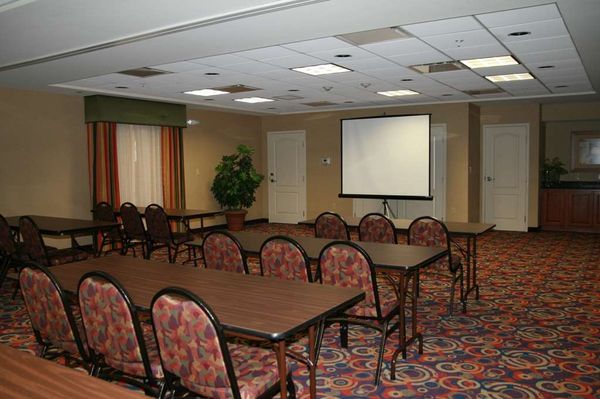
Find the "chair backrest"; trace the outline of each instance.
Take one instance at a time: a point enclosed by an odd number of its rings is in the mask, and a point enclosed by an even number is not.
[[[225,231],[213,231],[206,235],[203,241],[202,248],[204,263],[206,268],[248,274],[248,269],[245,255],[239,242],[233,235]]]
[[[448,254],[447,258],[442,258],[435,262],[437,263],[447,262],[448,266],[452,264],[451,260],[452,258],[449,233],[445,224],[441,221],[435,218],[428,216],[422,216],[412,221],[408,228],[407,239],[407,244],[411,245],[437,247],[443,247],[448,249]]]
[[[34,220],[28,216],[22,216],[19,220],[19,231],[21,235],[24,254],[29,257],[30,260],[40,263],[46,266],[49,264],[48,260],[47,251],[41,234]]]
[[[134,307],[129,296],[122,285],[113,277],[101,271],[93,271],[85,274],[81,277],[78,287],[78,295],[84,329],[92,361],[96,356],[101,355],[105,362],[110,366],[121,371],[141,377],[149,377],[153,376],[141,327]],[[145,373],[139,373],[140,368]]]
[[[5,256],[10,256],[16,253],[16,247],[13,234],[9,225],[5,218],[0,214],[0,255]]]
[[[124,232],[126,237],[130,239],[146,239],[146,231],[140,215],[137,209],[131,202],[126,202],[121,205],[120,210],[121,220],[122,218]]]
[[[362,217],[359,224],[359,240],[362,241],[382,243],[392,243],[397,244],[397,239],[395,226],[389,218],[380,213],[369,213]]]
[[[74,318],[70,308],[70,302],[54,275],[45,267],[28,261],[19,273],[19,281],[22,294],[31,322],[32,328],[39,343],[43,345],[51,344],[72,354],[79,355],[87,362],[87,353]]]
[[[342,241],[334,241],[325,246],[322,250],[319,257],[319,267],[323,284],[332,285],[345,288],[358,288],[364,291],[366,296],[365,299],[346,312],[355,316],[366,317],[381,317],[381,310],[379,299],[375,270],[372,262],[368,254],[354,242]]]
[[[96,206],[94,210],[94,219],[99,221],[116,222],[117,220],[112,206],[106,202],[102,201],[104,202],[99,202]]]
[[[313,282],[310,266],[310,261],[304,249],[294,240],[288,237],[282,236],[273,236],[266,240],[262,245],[260,251],[260,260],[261,274],[267,276],[271,276],[286,280],[297,280],[307,282]]]
[[[156,204],[151,204],[146,207],[144,215],[145,215],[147,231],[149,237],[153,242],[164,243],[169,243],[172,237],[170,223],[169,225],[167,214],[161,206]]]
[[[338,214],[331,212],[323,212],[315,219],[315,236],[321,238],[344,240],[350,240],[349,228],[343,218]]]
[[[181,379],[182,384],[188,388],[193,387],[193,391],[208,397],[240,397],[239,388],[223,330],[217,317],[209,306],[196,295],[182,288],[170,287],[157,292],[152,301],[151,308],[152,321],[163,369]]]

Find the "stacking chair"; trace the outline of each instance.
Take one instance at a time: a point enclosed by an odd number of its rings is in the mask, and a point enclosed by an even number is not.
[[[22,252],[22,247],[17,243],[9,225],[5,218],[0,214],[0,286],[1,286],[8,273],[11,264],[17,268],[18,262],[24,260],[24,256]]]
[[[93,271],[85,274],[81,277],[78,287],[78,296],[84,330],[88,345],[90,361],[92,365],[91,375],[112,378],[116,370],[120,379],[144,389],[147,394],[160,397],[164,386],[163,379],[163,373],[151,326],[147,324],[141,325],[138,319],[136,310],[128,294],[122,285],[113,277],[103,272]]]
[[[225,231],[213,231],[206,235],[203,241],[202,250],[205,267],[211,269],[221,270],[249,274],[246,257],[238,240],[232,235]]]
[[[380,378],[385,344],[390,334],[398,327],[398,323],[394,323],[390,328],[390,323],[394,317],[399,315],[400,307],[399,301],[396,295],[387,290],[379,290],[374,266],[368,254],[360,247],[353,242],[345,241],[334,241],[325,246],[322,250],[319,257],[319,265],[323,284],[332,285],[345,288],[351,287],[363,290],[366,295],[365,299],[340,315],[327,319],[325,323],[330,324],[336,322],[340,322],[340,339],[342,347],[347,348],[348,344],[348,323],[361,325],[378,330],[382,335],[378,356],[374,384],[378,386]]]
[[[19,273],[19,281],[26,308],[30,318],[33,331],[37,342],[42,347],[41,356],[48,358],[63,355],[68,359],[77,359],[83,362],[84,366],[88,367],[89,359],[81,323],[72,313],[73,308],[68,297],[57,280],[49,270],[43,266],[30,262],[26,262]]]
[[[170,263],[175,263],[181,245],[185,245],[189,242],[194,240],[193,235],[189,232],[173,232],[166,213],[160,205],[152,204],[145,209],[145,216],[149,241],[147,258],[150,258],[152,252],[157,249],[162,247],[166,247],[168,252],[168,259]],[[187,244],[188,250],[188,261],[193,261],[196,266],[195,253],[195,248]]]
[[[22,216],[19,220],[19,231],[22,237],[23,251],[29,260],[42,264],[44,266],[51,266],[69,263],[84,260],[88,258],[88,252],[73,248],[57,249],[52,249],[44,245],[43,238],[34,220],[27,216]]]
[[[382,243],[390,243],[397,244],[396,229],[391,219],[380,213],[369,213],[362,217],[359,224],[359,240],[362,241]]]
[[[260,266],[262,275],[275,277],[286,280],[296,280],[306,282],[312,282],[313,278],[311,270],[310,261],[304,249],[294,240],[288,237],[282,236],[273,236],[266,240],[262,245],[260,251]]]
[[[210,307],[196,295],[182,288],[170,287],[159,291],[152,300],[151,309],[152,319],[161,361],[165,376],[166,393],[185,390],[210,398],[263,398],[272,397],[280,391],[279,375],[275,353],[271,349],[227,342],[221,323]],[[295,388],[290,371],[286,377],[289,397],[295,398]]]
[[[453,310],[456,283],[460,281],[460,300],[463,306],[463,312],[466,312],[466,302],[464,299],[464,293],[463,266],[459,255],[451,252],[453,247],[465,256],[465,251],[457,244],[450,239],[448,230],[444,223],[432,217],[426,216],[415,219],[409,226],[407,240],[408,245],[443,247],[448,249],[448,255],[438,260],[424,269],[425,272],[431,269],[434,274],[446,276],[450,275],[451,280],[450,289],[450,298],[448,310],[448,314],[451,315]]]
[[[96,256],[100,256],[104,247],[110,245],[111,249],[107,250],[104,254],[117,250],[122,250],[116,246],[121,245],[122,247],[123,241],[121,226],[101,230],[98,245],[97,244],[98,250]],[[114,222],[118,222],[112,206],[104,201],[97,204],[94,210],[94,219],[99,221]]]
[[[123,245],[122,254],[126,255],[130,247],[133,251],[133,256],[136,257],[135,246],[140,245],[142,250],[142,256],[146,258],[150,257],[147,253],[149,242],[146,230],[141,217],[135,205],[130,202],[124,202],[120,208],[120,214],[123,226]]]
[[[323,212],[315,219],[315,237],[342,240],[350,240],[350,232],[347,224],[341,216],[336,213],[328,212]]]

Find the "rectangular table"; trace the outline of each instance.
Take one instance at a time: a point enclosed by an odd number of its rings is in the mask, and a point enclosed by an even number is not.
[[[201,236],[204,232],[204,218],[217,216],[223,214],[223,210],[212,210],[190,209],[167,208],[163,208],[167,215],[168,219],[176,221],[181,222],[188,231],[190,230],[190,221],[194,219],[200,219],[201,226],[200,229]],[[137,207],[138,213],[143,216],[145,212],[145,207]],[[115,214],[118,216],[120,212],[115,210]]]
[[[58,398],[86,399],[90,398],[107,399],[121,398],[126,399],[143,399],[145,395],[89,375],[83,371],[79,371],[10,347],[0,343],[0,396],[5,399],[35,399]]]
[[[86,272],[93,270],[105,271],[118,279],[125,287],[131,296],[135,305],[141,308],[149,308],[153,297],[160,289],[170,286],[179,286],[194,292],[210,305],[226,330],[270,340],[277,344],[277,355],[281,381],[282,397],[286,397],[285,377],[288,371],[285,360],[286,341],[296,333],[308,329],[309,337],[309,360],[314,364],[315,359],[316,325],[326,318],[350,307],[364,299],[365,293],[357,289],[348,289],[269,278],[198,268],[123,256],[108,256],[60,266],[54,266],[51,270],[68,292],[76,292],[79,279]],[[313,367],[310,373],[310,390],[312,399],[316,396],[316,375]]]
[[[92,220],[76,219],[72,218],[54,217],[34,215],[29,215],[33,220],[42,234],[54,236],[70,236],[72,247],[80,247],[75,238],[76,235],[87,234],[94,235],[101,230],[117,227],[120,223]],[[19,216],[6,217],[6,219],[10,227],[15,230],[19,229]],[[94,253],[96,253],[96,241],[94,238]]]
[[[493,224],[463,222],[443,221],[452,237],[462,237],[466,238],[466,289],[464,295],[465,301],[471,292],[475,291],[475,298],[479,301],[479,287],[477,281],[477,238],[481,235],[493,229],[497,225]],[[411,219],[391,219],[395,226],[397,232],[402,233],[406,233],[412,221]],[[349,227],[354,228],[358,228],[361,218],[357,217],[343,218]],[[314,226],[315,219],[304,220],[298,223],[304,225]]]
[[[412,329],[410,338],[406,338],[406,323],[404,310],[408,296],[408,283],[412,280],[412,293],[417,292],[417,281],[416,274],[420,267],[424,267],[447,254],[447,250],[443,248],[413,246],[394,244],[386,244],[366,242],[355,242],[365,250],[371,259],[377,271],[390,273],[397,277],[400,310],[399,323],[399,344],[392,361],[392,365],[395,365],[396,358],[400,353],[406,359],[406,347],[417,340],[420,354],[423,350],[422,334],[417,329],[417,318],[416,295],[411,296]],[[258,254],[262,245],[272,234],[242,231],[240,232],[230,232],[240,243],[244,251],[251,254]],[[301,245],[311,260],[318,260],[322,248],[329,243],[337,240],[302,236],[289,236]],[[197,240],[189,244],[200,246],[202,241]]]

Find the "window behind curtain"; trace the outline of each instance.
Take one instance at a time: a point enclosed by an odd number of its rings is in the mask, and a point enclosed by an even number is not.
[[[161,128],[157,126],[118,124],[116,134],[117,138],[118,166],[120,198],[122,202],[131,202],[137,206],[144,207],[152,203],[162,205],[163,201],[161,170]]]

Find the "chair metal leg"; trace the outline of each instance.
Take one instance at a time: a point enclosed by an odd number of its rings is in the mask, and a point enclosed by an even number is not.
[[[286,376],[288,398],[292,399],[296,399],[296,388],[294,383],[292,379],[291,373],[288,373],[287,378]]]
[[[348,347],[348,323],[345,321],[340,321],[340,346],[343,348],[347,349]]]
[[[376,371],[374,385],[378,386],[380,382],[380,378],[383,361],[383,356],[387,339],[388,333],[388,328],[390,321],[388,320],[383,323],[382,339],[379,351]]]

